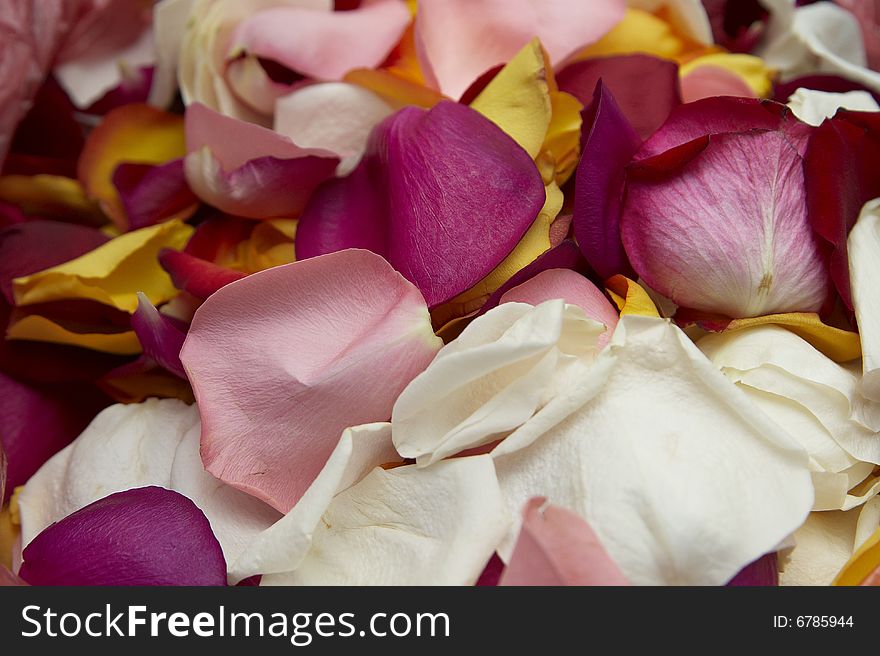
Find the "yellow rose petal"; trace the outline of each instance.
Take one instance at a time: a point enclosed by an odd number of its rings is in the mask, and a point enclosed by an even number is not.
[[[823,323],[816,313],[788,313],[744,319],[738,319],[731,322],[725,330],[737,330],[761,325],[774,324],[784,327],[796,334],[832,360],[839,363],[847,362],[861,357],[861,345],[858,333],[843,330],[829,326]]]
[[[853,555],[836,577],[832,585],[837,586],[858,586],[880,566],[880,529],[878,529]]]
[[[641,53],[668,59],[677,59],[686,55],[699,46],[677,32],[672,26],[661,18],[646,11],[635,9],[628,9],[623,20],[600,40],[576,54],[573,61],[578,61],[595,57]]]
[[[660,317],[655,304],[645,290],[637,283],[621,275],[616,275],[605,282],[606,289],[622,315],[632,315],[656,317]]]
[[[80,182],[66,177],[50,175],[9,175],[0,177],[0,200],[17,206],[27,214],[50,216],[59,219],[99,226],[106,221],[97,203],[86,197],[85,191]]]
[[[41,315],[28,315],[16,321],[8,326],[6,336],[9,340],[23,340],[44,342],[81,347],[96,351],[118,355],[135,355],[141,353],[141,346],[134,332],[128,331],[113,333],[80,333],[69,329]]]
[[[131,313],[135,311],[138,305],[137,292],[143,292],[155,306],[172,299],[178,293],[167,274],[158,263],[157,254],[163,248],[181,249],[192,235],[193,228],[179,221],[171,221],[121,235],[85,255],[60,265],[13,281],[13,290],[17,306],[22,306],[61,300],[88,299]]]
[[[772,91],[774,71],[766,66],[762,59],[754,56],[742,54],[723,53],[711,53],[699,56],[680,67],[680,77],[685,77],[701,66],[714,66],[726,70],[739,78],[760,98],[767,98]]]

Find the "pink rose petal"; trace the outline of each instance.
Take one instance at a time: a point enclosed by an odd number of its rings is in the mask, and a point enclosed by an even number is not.
[[[179,493],[159,487],[145,487],[112,494],[81,509],[45,529],[27,545],[22,554],[23,562],[18,575],[32,585],[69,586],[152,586],[157,585],[226,586],[226,565],[221,548],[205,516],[194,503]]]
[[[827,275],[822,256],[808,221],[802,157],[781,131],[754,131],[746,133],[717,135],[692,144],[701,144],[701,149],[689,151],[686,158],[672,157],[678,151],[690,148],[690,144],[631,166],[621,222],[622,239],[632,265],[649,286],[682,307],[738,318],[778,313],[818,311],[825,303],[829,290]]]
[[[295,7],[281,7],[259,11],[239,24],[231,40],[230,52],[235,56],[239,53],[280,63],[290,70],[309,78],[325,81],[341,80],[346,73],[357,68],[375,68],[381,64],[400,40],[411,19],[410,12],[402,0],[375,0],[354,10],[342,12],[325,12]]]
[[[374,131],[364,159],[349,177],[328,182],[319,189],[301,217],[295,240],[298,260],[348,248],[366,248],[382,255],[423,293],[430,307],[443,303],[482,280],[513,250],[539,213],[545,201],[544,184],[534,163],[525,151],[495,125],[469,107],[446,101],[427,111],[409,106],[384,121]]]
[[[571,64],[558,73],[557,80],[560,90],[572,94],[586,106],[594,101],[594,92],[600,80],[614,98],[623,114],[641,138],[646,139],[661,126],[673,110],[682,103],[677,64],[673,62],[642,54],[635,54],[591,59]]]
[[[537,306],[546,301],[556,299],[562,299],[568,304],[576,305],[583,309],[587,317],[606,325],[606,331],[598,340],[599,347],[605,346],[619,321],[619,314],[606,297],[593,283],[583,276],[569,269],[549,269],[538,274],[530,280],[507,291],[501,298],[501,303],[510,302],[520,302]]]
[[[731,587],[779,586],[778,558],[776,552],[773,552],[764,556],[742,569],[727,585]]]
[[[284,513],[292,508],[322,469],[345,427],[388,419],[397,396],[410,381],[427,366],[442,344],[434,335],[422,295],[378,255],[363,250],[348,250],[259,272],[216,292],[196,313],[180,356],[197,397],[202,420],[202,456],[207,470],[225,482],[258,497]]]
[[[416,38],[420,62],[427,81],[449,97],[459,98],[475,79],[494,66],[508,62],[533,38],[538,37],[549,54],[553,64],[558,64],[577,51],[601,38],[625,16],[626,2],[622,0],[478,0],[420,0],[416,22]]]
[[[534,498],[527,503],[523,513],[524,520],[521,531],[509,563],[501,577],[500,586],[628,586],[629,582],[610,558],[590,525],[578,515],[564,508],[547,504],[546,498]]]
[[[592,101],[584,112],[584,139],[583,154],[576,173],[573,225],[578,244],[590,264],[603,280],[618,274],[633,276],[632,269],[621,242],[619,223],[625,183],[625,168],[643,142],[633,129],[609,90],[601,81],[597,84]]]
[[[184,165],[186,179],[195,194],[205,202],[229,214],[259,219],[298,216],[314,190],[322,182],[334,174],[340,159],[328,151],[300,148],[288,139],[268,129],[219,114],[199,103],[189,105],[186,114],[186,136],[188,153]]]
[[[755,98],[756,94],[740,77],[719,66],[705,65],[696,68],[681,80],[683,102],[688,103],[707,98],[722,96],[727,96]]]

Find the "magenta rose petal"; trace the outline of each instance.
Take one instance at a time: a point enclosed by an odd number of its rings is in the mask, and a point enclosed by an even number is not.
[[[221,548],[205,516],[192,501],[177,492],[157,487],[145,487],[112,494],[81,509],[48,527],[29,543],[22,553],[23,563],[18,575],[30,585],[66,586],[156,586],[161,585],[226,586],[226,565]]]
[[[500,586],[628,586],[629,582],[607,553],[590,525],[578,515],[564,508],[547,504],[546,498],[534,498],[527,503],[523,513],[523,524],[508,565],[501,577]]]
[[[637,159],[645,159],[703,137],[731,132],[742,132],[754,129],[774,130],[780,127],[785,110],[784,106],[774,103],[751,98],[729,97],[713,97],[682,105],[673,111],[660,130],[647,140],[637,155]]]
[[[743,568],[727,585],[731,587],[741,587],[770,586],[774,587],[779,585],[778,557],[775,551],[764,556]]]
[[[600,80],[613,96],[623,114],[641,139],[646,139],[661,126],[673,110],[682,103],[677,64],[673,62],[642,54],[635,54],[591,59],[574,63],[566,67],[558,73],[557,80],[560,90],[572,94],[586,106],[595,101],[595,90]]]
[[[191,294],[199,299],[206,299],[222,287],[245,277],[244,273],[212,263],[184,252],[167,249],[159,253],[159,260],[160,264],[170,276],[175,287]]]
[[[0,372],[0,415],[3,419],[3,427],[0,434],[8,461],[7,480],[7,494],[15,487],[24,484],[33,473],[54,454],[69,444],[85,427],[96,413],[110,399],[103,399],[89,388],[76,390],[69,386],[36,386],[23,383]]]
[[[825,304],[829,289],[823,258],[808,221],[802,157],[782,132],[754,131],[746,133],[719,135],[704,139],[704,149],[688,153],[690,159],[671,157],[668,152],[630,167],[626,200],[621,219],[621,233],[626,252],[637,273],[651,287],[682,307],[739,318],[789,312],[816,312]]]
[[[186,329],[174,320],[160,313],[144,294],[138,293],[139,305],[131,320],[131,325],[141,344],[145,355],[150,357],[167,370],[185,379],[186,375],[180,360],[179,354],[186,336]]]
[[[821,238],[830,252],[829,268],[831,277],[842,301],[848,309],[853,309],[849,270],[847,240],[850,231],[855,224],[865,203],[880,196],[880,178],[877,174],[880,166],[880,114],[842,111],[835,118],[826,121],[814,131],[809,143],[805,159],[805,177],[810,220],[815,231]]]
[[[482,280],[512,251],[538,214],[545,201],[544,183],[530,156],[495,125],[468,107],[450,102],[442,102],[429,111],[407,106],[375,128],[364,159],[352,176],[326,184],[309,203],[299,222],[296,243],[297,258],[303,259],[347,248],[366,248],[382,255],[423,293],[430,308],[443,303]]]
[[[183,159],[178,159],[159,166],[130,163],[119,164],[113,175],[113,183],[118,191],[129,222],[128,229],[133,230],[153,225],[165,219],[182,214],[194,207],[199,201],[186,182]]]
[[[0,442],[0,500],[5,499],[6,483],[8,467],[8,462],[4,446],[2,442]]]
[[[642,143],[606,86],[600,81],[596,86],[592,101],[585,112],[583,155],[576,174],[575,200],[573,221],[574,231],[578,243],[589,263],[604,280],[618,273],[632,276],[632,269],[621,241],[619,223],[625,180],[626,167]]]
[[[419,291],[377,254],[362,250],[348,250],[262,271],[221,289],[197,310],[180,356],[199,404],[202,422],[201,455],[207,470],[223,481],[259,498],[284,513],[290,510],[309,487],[323,467],[346,427],[388,419],[397,396],[430,362],[443,343],[433,333],[427,308]]]
[[[29,275],[55,266],[76,258],[100,246],[108,241],[108,237],[93,228],[78,225],[51,221],[40,220],[16,224],[0,231],[0,290],[9,303],[13,304],[12,280],[18,277]]]

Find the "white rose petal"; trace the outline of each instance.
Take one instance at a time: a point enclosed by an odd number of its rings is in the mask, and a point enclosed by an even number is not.
[[[871,94],[865,91],[853,91],[845,93],[833,93],[803,88],[799,88],[789,99],[788,106],[800,120],[813,126],[820,126],[825,119],[833,118],[839,109],[844,109],[856,111],[880,111],[880,107]]]
[[[880,261],[880,198],[866,204],[856,224],[850,232],[847,243],[853,302],[861,340],[863,359],[861,390],[865,396],[880,403],[880,296],[877,292],[880,281],[880,271],[877,266]]]

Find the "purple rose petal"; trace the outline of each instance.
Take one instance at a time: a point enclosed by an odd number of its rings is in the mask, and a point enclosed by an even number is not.
[[[743,568],[726,586],[732,587],[769,586],[775,587],[779,585],[778,564],[777,554],[774,552],[765,555],[759,559]]]
[[[180,360],[179,354],[186,336],[186,330],[180,323],[171,318],[161,314],[145,295],[139,292],[138,297],[139,301],[137,311],[132,315],[131,325],[141,344],[145,355],[150,357],[167,370],[181,378],[186,379],[186,375]]]
[[[584,129],[585,139],[583,155],[576,174],[575,198],[573,224],[575,236],[582,251],[591,265],[604,280],[618,273],[633,277],[632,269],[622,244],[619,224],[627,165],[643,143],[619,107],[609,89],[600,81],[596,87],[592,102],[584,113]]]
[[[119,194],[128,219],[129,231],[153,225],[169,218],[194,210],[199,200],[190,189],[185,177],[183,159],[177,159],[162,165],[155,166],[147,164],[125,163],[119,165],[114,172],[112,180]]]
[[[525,151],[495,125],[469,107],[445,101],[428,111],[413,107],[404,108],[375,128],[363,161],[350,177],[325,183],[313,197],[299,221],[296,243],[298,260],[350,248],[364,248],[380,254],[421,290],[431,308],[465,291],[489,274],[514,248],[539,213],[545,199],[544,185],[534,163]]]
[[[150,586],[163,585],[226,586],[226,565],[221,548],[204,514],[192,501],[177,492],[157,487],[145,487],[113,494],[85,507],[48,527],[25,547],[19,576],[31,585],[82,586]]]

